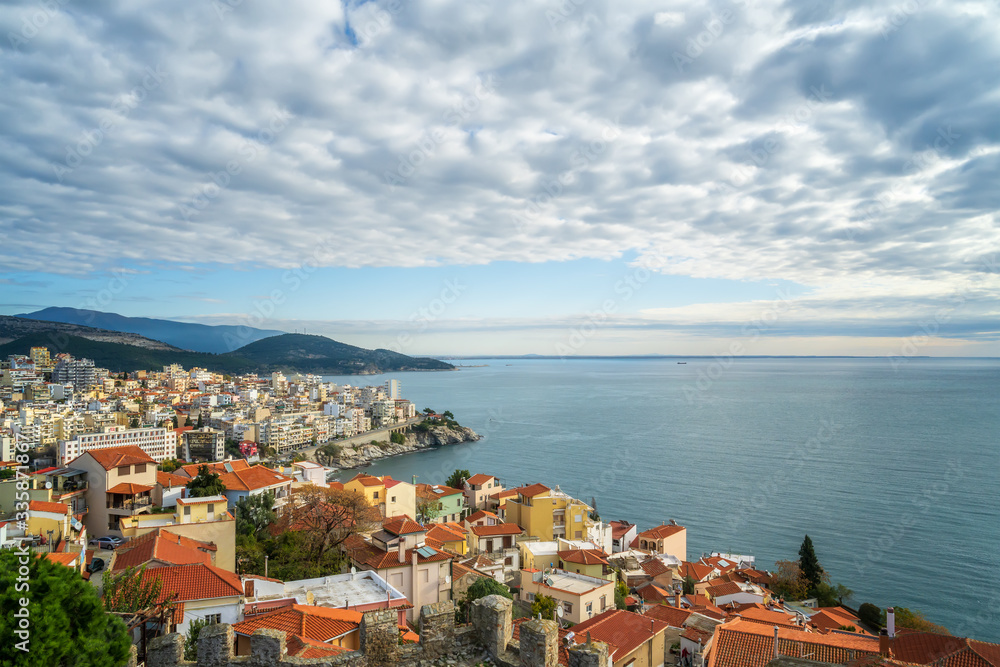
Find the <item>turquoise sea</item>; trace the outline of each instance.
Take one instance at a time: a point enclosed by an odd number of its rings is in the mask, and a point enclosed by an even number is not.
[[[642,529],[672,518],[688,527],[689,559],[714,550],[755,555],[758,566],[771,570],[777,559],[795,559],[804,533],[812,537],[821,562],[833,579],[855,590],[852,607],[864,602],[913,608],[957,634],[1000,643],[1000,359],[910,359],[895,367],[884,359],[661,359],[517,360],[462,360],[460,371],[327,378],[344,384],[378,384],[390,377],[401,380],[403,395],[422,407],[453,411],[458,421],[485,436],[482,441],[378,462],[368,472],[441,483],[455,467],[497,475],[509,486],[538,481],[596,503],[602,518],[633,520]]]

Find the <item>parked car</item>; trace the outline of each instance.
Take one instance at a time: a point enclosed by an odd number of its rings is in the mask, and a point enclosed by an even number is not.
[[[95,546],[101,549],[108,549],[112,550],[121,545],[124,541],[120,538],[115,536],[106,536],[104,537],[91,539],[88,544],[92,546]]]
[[[87,571],[91,573],[95,573],[104,570],[105,566],[105,562],[102,558],[94,557],[91,562],[87,567]]]

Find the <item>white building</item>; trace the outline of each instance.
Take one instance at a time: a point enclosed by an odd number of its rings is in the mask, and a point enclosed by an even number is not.
[[[133,445],[137,446],[158,463],[166,459],[175,457],[177,444],[175,431],[162,428],[149,428],[130,429],[120,426],[109,426],[96,433],[78,434],[71,439],[59,440],[57,457],[58,465],[64,465],[86,452],[91,450]]]

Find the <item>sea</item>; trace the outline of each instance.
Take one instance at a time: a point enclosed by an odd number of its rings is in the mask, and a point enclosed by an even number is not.
[[[329,376],[326,381],[364,386],[400,379],[403,396],[422,408],[453,412],[459,422],[483,435],[480,441],[377,461],[366,473],[441,484],[455,468],[496,475],[508,487],[541,481],[595,505],[603,520],[626,519],[644,529],[672,519],[687,527],[689,560],[714,551],[753,555],[759,568],[774,570],[778,560],[795,560],[804,535],[810,535],[820,561],[834,583],[842,583],[854,592],[847,605],[907,606],[958,635],[1000,643],[1000,359],[768,358],[618,358],[610,359],[462,359],[458,371],[397,373],[383,376]],[[358,471],[341,471],[345,480]]]

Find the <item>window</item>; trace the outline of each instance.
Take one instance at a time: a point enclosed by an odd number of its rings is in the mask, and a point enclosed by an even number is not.
[[[130,466],[126,465],[122,466],[117,467],[117,472],[119,476],[124,475],[128,475],[130,471]]]
[[[568,614],[572,612],[572,608],[573,606],[571,602],[563,602],[564,612]]]
[[[204,619],[208,625],[221,623],[221,614],[210,614],[206,615]]]
[[[379,497],[379,493],[378,491],[374,491],[373,494],[373,498],[377,500]]]
[[[576,531],[575,532],[575,539],[579,540],[582,539],[582,531],[578,530]]]
[[[184,516],[189,517],[191,513],[191,507],[189,506],[184,506]]]
[[[586,606],[586,611],[589,617],[593,615],[593,603],[587,603]]]
[[[606,597],[607,596],[603,595],[600,598],[600,608],[602,612],[606,609]]]
[[[527,599],[529,602],[533,602],[535,599],[535,595],[536,594],[528,592],[530,593],[527,593]]]
[[[139,474],[140,473],[144,473],[146,470],[146,464],[142,463],[144,464],[136,464],[135,467],[135,473]]]
[[[395,496],[391,497],[391,503],[396,503],[396,497]]]
[[[425,568],[422,573],[422,581],[425,583],[429,582],[429,570]]]

